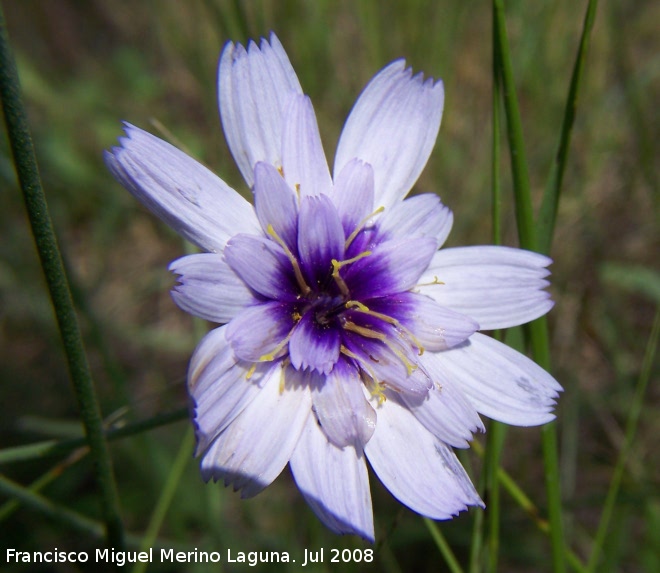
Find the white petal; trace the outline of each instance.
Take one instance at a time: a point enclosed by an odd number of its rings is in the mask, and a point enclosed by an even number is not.
[[[332,188],[332,181],[323,149],[316,119],[310,99],[306,96],[296,95],[291,98],[285,114],[282,147],[282,160],[284,177],[291,187],[298,189],[301,197],[323,194],[329,195]]]
[[[425,350],[434,351],[445,350],[462,342],[479,329],[479,324],[469,317],[442,306],[429,297],[412,292],[406,292],[369,301],[370,310],[384,314],[396,319],[412,333],[418,342]]]
[[[247,50],[239,44],[228,43],[222,52],[218,73],[219,106],[222,123],[229,147],[248,186],[253,187],[253,167],[260,160],[278,167],[282,166],[281,148],[284,111],[292,94],[302,93],[298,79],[284,50],[276,36],[271,34],[269,43],[263,38],[258,48],[254,42],[250,42]]]
[[[253,369],[251,363],[241,361],[236,358],[226,338],[226,327],[220,327],[209,332],[198,345],[191,359],[188,375],[188,388],[193,403],[197,442],[197,455],[206,450],[211,442],[233,421],[258,393],[273,364],[262,364]]]
[[[323,523],[335,533],[346,534],[358,534],[369,541],[374,542],[374,529],[371,499],[367,469],[363,453],[352,447],[339,448],[330,443],[316,421],[315,416],[310,416],[291,458],[290,465],[296,483],[314,512]]]
[[[464,344],[438,354],[436,364],[437,371],[444,373],[444,378],[452,380],[466,395],[478,412],[496,420],[513,425],[524,426],[532,426],[542,424],[553,420],[555,416],[552,412],[557,397],[562,388],[553,377],[527,357],[504,344],[479,333],[475,333]]]
[[[432,237],[436,239],[439,247],[444,243],[451,230],[453,222],[453,215],[450,209],[441,203],[440,198],[433,194],[428,193],[410,197],[395,205],[384,213],[382,218],[378,223],[379,236],[387,238],[426,237]]]
[[[286,384],[281,388],[281,367],[271,369],[262,389],[226,429],[211,445],[203,457],[201,466],[204,479],[224,480],[225,485],[233,485],[235,490],[242,490],[242,497],[253,496],[271,483],[281,472],[289,460],[311,411],[311,401],[309,389],[301,385]]]
[[[412,395],[401,393],[398,397],[424,426],[440,440],[453,447],[468,448],[474,432],[484,432],[485,428],[475,408],[452,379],[446,377],[442,371],[436,367],[442,360],[443,354],[428,352],[419,358],[424,367],[430,374],[435,384],[426,396],[420,398]]]
[[[365,397],[363,390],[363,384],[357,369],[343,361],[339,361],[330,374],[322,377],[313,387],[312,398],[315,411],[322,428],[329,440],[339,447],[354,446],[360,450],[370,439],[376,426],[376,413]]]
[[[245,284],[226,263],[223,255],[212,253],[200,253],[182,257],[169,264],[169,270],[179,275],[179,282],[170,293],[178,306],[185,311],[209,321],[222,324],[228,322],[238,314],[244,307],[258,302]]]
[[[403,60],[397,60],[385,68],[375,76],[362,92],[348,118],[339,140],[334,167],[335,177],[353,158],[358,158],[372,165],[375,177],[375,205],[387,208],[405,196],[417,180],[427,161],[435,142],[440,126],[444,101],[444,92],[442,82],[434,83],[432,79],[424,80],[420,73],[414,76]]]
[[[207,251],[220,252],[229,238],[238,233],[260,233],[260,228],[253,209],[249,203],[204,166],[170,144],[130,124],[125,125],[126,136],[120,139],[121,146],[105,152],[104,157],[107,167],[124,186],[153,213],[187,239]]]
[[[419,292],[428,295],[441,304],[475,319],[483,330],[506,328],[528,322],[548,312],[553,305],[549,293],[544,290],[549,284],[545,277],[550,274],[546,267],[552,262],[549,258],[533,252],[502,246],[476,246],[442,249],[435,254],[429,267],[419,280],[420,284],[435,283],[419,287]]]
[[[375,432],[365,448],[368,460],[381,481],[394,496],[415,512],[433,519],[448,519],[471,505],[483,505],[467,474],[450,448],[438,440],[416,420],[412,413],[393,398],[389,398],[377,409],[378,423]]]
[[[359,160],[355,159],[346,164],[336,179],[330,196],[341,218],[346,237],[350,236],[360,223],[369,215],[373,213],[374,191],[374,178],[373,169],[370,165]]]

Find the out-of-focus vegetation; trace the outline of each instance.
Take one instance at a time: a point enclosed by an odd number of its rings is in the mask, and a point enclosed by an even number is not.
[[[181,145],[244,194],[248,193],[224,142],[216,105],[216,62],[223,43],[277,33],[315,107],[327,155],[331,158],[343,122],[361,88],[383,65],[403,55],[414,68],[445,81],[446,103],[441,136],[416,190],[436,191],[456,215],[450,245],[490,242],[491,134],[491,12],[488,4],[458,0],[348,1],[112,0],[4,1],[3,6],[17,59],[45,189],[73,285],[104,415],[116,426],[185,407],[185,366],[199,334],[190,318],[175,307],[167,292],[174,281],[165,266],[185,251],[181,239],[150,215],[109,176],[101,152],[115,144],[124,119]],[[550,315],[554,374],[566,389],[558,408],[567,540],[577,556],[587,557],[623,437],[623,429],[660,297],[660,197],[658,193],[659,3],[642,0],[601,3],[592,37],[552,250],[555,308]],[[16,182],[6,139],[0,141],[0,432],[2,448],[53,438],[79,436],[81,431],[55,324]],[[193,459],[187,465],[158,537],[161,544],[212,551],[286,550],[301,556],[304,548],[367,547],[360,540],[333,536],[313,517],[286,471],[273,486],[246,502],[220,485],[204,485]],[[539,200],[553,159],[585,4],[567,0],[527,2],[507,1],[507,19],[533,188]],[[649,386],[600,571],[660,571],[660,463],[660,394],[657,371]],[[123,513],[129,532],[143,533],[190,423],[181,422],[111,444]],[[372,478],[378,541],[374,571],[439,571],[441,559],[422,520],[394,501]],[[42,491],[47,497],[87,515],[99,516],[89,460],[83,456],[75,460],[52,458],[2,465],[1,472],[26,485],[56,466],[62,472]],[[34,551],[54,547],[89,550],[98,544],[29,509],[2,506],[0,546]],[[548,571],[548,539],[507,495],[503,495],[500,571]],[[543,469],[537,429],[510,429],[502,465],[544,513]],[[474,510],[440,526],[459,559],[466,563]],[[515,224],[510,206],[508,157],[502,157],[506,244],[516,244]],[[149,570],[206,571],[204,565],[154,566]],[[471,451],[464,458],[476,479],[481,462]],[[55,565],[41,571],[72,571]]]

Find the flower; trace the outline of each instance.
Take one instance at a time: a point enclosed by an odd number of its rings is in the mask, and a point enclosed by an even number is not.
[[[296,483],[316,515],[333,531],[375,539],[366,460],[392,494],[415,512],[434,519],[447,519],[471,505],[484,505],[451,448],[467,448],[474,432],[484,430],[479,414],[510,424],[526,426],[549,422],[560,385],[547,373],[523,355],[477,331],[511,327],[544,315],[553,304],[546,292],[549,258],[512,247],[486,246],[440,249],[450,230],[453,213],[432,193],[404,199],[424,168],[438,134],[444,102],[443,83],[411,72],[400,59],[381,70],[361,93],[342,131],[331,176],[323,151],[314,112],[276,35],[258,45],[226,44],[221,56],[218,74],[220,115],[229,147],[254,197],[254,207],[202,165],[167,143],[130,124],[120,145],[104,155],[109,170],[131,193],[162,220],[206,252],[182,257],[169,266],[180,280],[171,293],[176,304],[189,313],[222,325],[205,335],[192,356],[188,378],[203,478],[223,481],[249,498],[270,484],[289,462]]]

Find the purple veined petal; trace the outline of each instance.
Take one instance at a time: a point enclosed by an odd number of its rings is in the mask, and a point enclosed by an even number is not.
[[[347,239],[359,224],[374,211],[374,176],[372,167],[358,159],[353,159],[346,164],[337,177],[330,196],[337,209]]]
[[[269,224],[280,239],[284,242],[292,253],[297,253],[298,217],[298,210],[296,194],[285,181],[278,170],[270,164],[260,162],[255,165],[254,174],[255,178],[254,191],[256,213],[264,232],[268,233]]]
[[[461,343],[479,329],[479,324],[471,318],[447,308],[439,304],[429,297],[412,292],[403,292],[397,294],[365,301],[365,304],[370,310],[384,314],[396,319],[413,334],[426,351],[436,351],[445,350]]]
[[[438,354],[435,369],[444,374],[442,379],[451,379],[463,392],[474,406],[478,412],[491,418],[511,425],[524,426],[533,426],[546,423],[556,418],[552,412],[557,397],[562,388],[553,377],[527,357],[504,344],[479,333],[475,333],[464,344]]]
[[[406,340],[401,340],[390,325],[384,325],[381,330],[388,335],[388,343],[351,331],[344,330],[342,337],[344,352],[348,351],[347,356],[353,358],[353,363],[376,382],[396,391],[417,396],[425,396],[432,386],[433,382],[423,369],[419,368],[417,349],[409,345]]]
[[[439,130],[444,102],[444,89],[441,81],[434,82],[430,77],[425,82],[421,74],[413,76],[410,68],[406,69],[404,60],[397,60],[383,69],[369,82],[353,107],[341,134],[334,164],[334,174],[338,174],[349,161],[357,157],[373,166],[375,178],[375,205],[388,208],[405,196],[415,183],[427,162]]]
[[[505,328],[526,323],[547,313],[554,304],[545,290],[549,283],[545,278],[550,274],[546,268],[552,261],[547,257],[530,251],[502,246],[474,246],[443,249],[436,253],[428,269],[420,279],[419,292],[431,297],[439,303],[474,318],[484,330]]]
[[[386,241],[376,246],[370,254],[345,267],[340,273],[347,285],[354,300],[362,300],[390,295],[408,290],[417,284],[419,278],[428,266],[436,249],[436,240],[429,238],[415,238],[411,239]]]
[[[232,485],[235,490],[240,490],[243,498],[254,496],[267,486],[279,475],[290,459],[311,411],[311,400],[309,388],[302,385],[291,384],[287,379],[282,390],[282,372],[281,364],[271,369],[262,383],[262,388],[244,409],[214,441],[203,456],[201,464],[202,475],[205,480],[224,480],[225,485]]]
[[[337,211],[331,200],[325,195],[302,197],[300,207],[298,233],[298,249],[302,271],[308,283],[313,289],[318,283],[325,282],[329,277],[332,266],[331,261],[334,259],[339,260],[343,259],[345,238],[343,228]]]
[[[276,300],[295,301],[298,295],[298,288],[295,279],[292,266],[283,249],[273,241],[261,236],[240,234],[232,238],[225,247],[224,254],[226,261],[231,268],[250,288],[267,298]]]
[[[293,316],[294,310],[290,304],[276,301],[270,301],[250,307],[244,310],[228,324],[227,337],[235,354],[238,358],[252,362],[271,361],[286,354],[287,350],[286,339],[295,324]]]
[[[426,370],[431,376],[435,383],[432,389],[423,397],[414,396],[407,394],[400,394],[394,397],[407,407],[414,415],[436,438],[453,447],[462,448],[468,448],[474,432],[484,432],[485,428],[476,410],[454,381],[445,377],[443,372],[438,370],[437,365],[442,361],[443,353],[437,354],[428,351],[420,359]]]
[[[300,197],[313,196],[321,194],[328,195],[332,189],[332,182],[325,154],[323,150],[318,127],[311,101],[306,95],[295,95],[290,99],[284,117],[282,148],[282,163],[285,180],[293,187],[299,189]]]
[[[126,137],[120,138],[120,146],[104,152],[104,159],[108,168],[121,184],[154,214],[188,240],[206,251],[221,252],[229,238],[238,233],[259,233],[259,226],[253,208],[247,201],[204,166],[170,144],[130,124],[125,124]]]
[[[329,441],[338,447],[353,446],[360,452],[371,437],[376,427],[376,413],[365,397],[363,390],[363,384],[357,369],[346,361],[340,360],[328,375],[318,377],[317,382],[312,387],[312,400],[315,412],[322,429]]]
[[[313,511],[322,522],[335,533],[344,534],[356,534],[371,542],[375,540],[372,507],[368,474],[363,451],[351,447],[339,448],[330,443],[312,414],[308,419],[290,461],[291,470],[297,485]]]
[[[203,319],[222,324],[228,322],[238,314],[244,307],[254,304],[258,301],[245,284],[233,271],[226,262],[223,255],[212,253],[200,253],[182,257],[169,264],[169,270],[178,275],[178,283],[171,291],[172,298],[181,309]]]
[[[196,456],[205,451],[213,440],[237,417],[261,389],[263,381],[268,378],[269,372],[273,367],[272,363],[260,364],[253,368],[252,363],[238,360],[226,338],[226,326],[211,330],[199,343],[191,359],[188,374],[188,389],[193,404],[194,420],[197,442]]]
[[[282,140],[284,111],[293,94],[302,94],[302,88],[283,48],[276,36],[271,33],[269,42],[262,38],[259,48],[253,41],[249,43],[247,50],[240,44],[227,43],[223,50],[218,69],[218,84],[220,116],[227,141],[232,154],[248,186],[253,187],[253,168],[257,162],[264,161],[278,168],[282,166]]]
[[[471,505],[484,506],[469,477],[450,448],[436,438],[416,419],[412,413],[395,399],[389,399],[377,409],[378,423],[375,432],[365,448],[365,452],[374,471],[386,488],[398,499],[415,512],[433,519],[449,519]]]
[[[440,198],[434,194],[427,193],[410,197],[399,203],[384,213],[378,224],[379,236],[388,239],[401,239],[411,237],[432,237],[436,239],[438,248],[444,243],[451,230],[453,222],[453,215],[450,209],[441,203]]]
[[[314,311],[310,310],[304,314],[293,330],[289,343],[289,355],[293,366],[297,369],[304,369],[308,368],[317,371],[321,374],[328,374],[334,367],[339,357],[340,349],[340,334],[337,328],[332,327],[328,328],[317,323],[314,317]]]

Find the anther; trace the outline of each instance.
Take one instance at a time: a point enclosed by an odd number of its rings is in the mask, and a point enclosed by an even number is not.
[[[392,325],[396,328],[399,335],[403,338],[408,338],[418,350],[418,355],[421,356],[424,352],[424,347],[413,333],[398,320],[388,315],[375,311],[370,310],[366,305],[358,301],[350,300],[345,303],[345,307],[348,309],[354,309],[357,311],[379,319]]]
[[[376,215],[384,211],[384,206],[380,206],[380,207],[363,219],[356,227],[346,240],[345,245],[346,250],[359,233],[359,232],[363,230],[366,225],[368,221]]]
[[[343,295],[347,297],[350,296],[350,292],[345,282],[339,273],[340,269],[344,266],[352,263],[356,261],[372,254],[371,251],[365,251],[352,258],[341,261],[334,259],[331,261],[333,269],[332,276]]]
[[[296,279],[303,295],[307,295],[311,292],[311,288],[306,283],[297,260],[291,252],[286,244],[275,231],[271,223],[267,228],[268,233],[283,249],[287,257],[290,261],[292,265]]]

